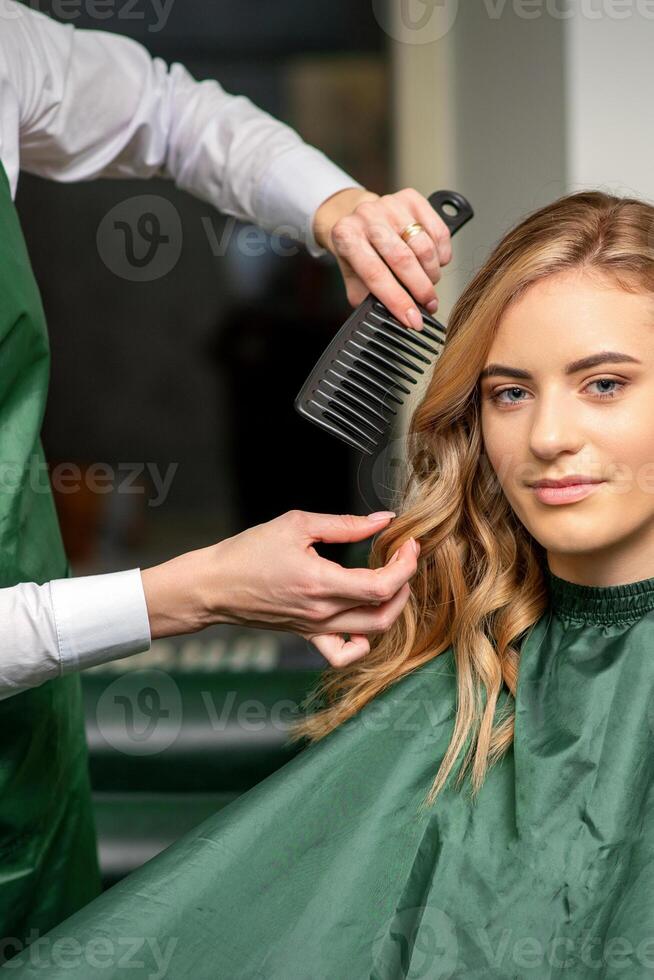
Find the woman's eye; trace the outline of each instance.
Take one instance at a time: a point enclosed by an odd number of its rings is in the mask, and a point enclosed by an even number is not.
[[[599,392],[597,397],[602,398],[612,398],[621,390],[626,386],[626,382],[621,382],[614,379],[604,378],[589,383],[588,387],[595,385],[618,385],[618,390],[614,389],[609,390],[603,389]]]
[[[494,402],[506,404],[516,404],[512,399],[506,400],[501,398],[501,396],[510,393],[515,394],[516,392],[520,394],[524,391],[521,387],[513,386],[512,387],[500,390],[490,396],[490,400]]]
[[[627,382],[622,382],[615,379],[606,378],[602,378],[588,383],[586,390],[594,385],[599,386],[600,390],[595,394],[595,398],[600,400],[614,398],[620,391],[626,387]],[[500,390],[489,396],[490,400],[499,404],[516,404],[521,400],[525,400],[519,397],[526,392],[520,386],[512,386]],[[501,397],[505,395],[519,396],[515,399]],[[612,386],[607,390],[606,385]]]

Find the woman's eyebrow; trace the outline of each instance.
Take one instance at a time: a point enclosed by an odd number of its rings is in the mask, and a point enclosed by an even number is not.
[[[569,363],[564,367],[564,374],[570,375],[584,369],[588,369],[606,363],[616,363],[629,362],[641,364],[640,360],[626,353],[607,351],[602,351],[584,358],[579,359]],[[515,377],[526,380],[533,380],[533,374],[523,369],[492,363],[481,372],[479,380],[489,377],[498,375]]]

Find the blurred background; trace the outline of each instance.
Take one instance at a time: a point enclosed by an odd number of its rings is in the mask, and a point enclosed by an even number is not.
[[[336,264],[256,233],[260,248],[244,248],[240,225],[164,181],[96,181],[67,185],[21,175],[17,203],[47,314],[52,348],[51,386],[43,437],[52,472],[107,472],[104,492],[65,491],[65,480],[55,481],[56,502],[73,571],[81,575],[149,565],[228,536],[292,509],[364,513],[392,503],[394,452],[369,463],[294,414],[293,400],[311,367],[350,311]],[[569,191],[590,187],[654,197],[650,95],[654,88],[654,13],[641,1],[532,2],[391,0],[276,0],[186,0],[166,6],[121,0],[97,8],[89,2],[40,2],[32,6],[74,26],[127,34],[168,62],[180,61],[199,79],[213,79],[288,123],[364,185],[378,194],[412,185],[425,194],[444,187],[462,192],[475,208],[475,218],[454,242],[454,256],[440,283],[440,320],[496,240],[524,214]],[[89,743],[105,885],[113,882],[291,757],[277,708],[298,705],[326,663],[310,645],[292,635],[218,627],[190,637],[156,641],[147,653],[85,672]],[[183,245],[175,266],[150,278],[122,274],[102,244],[102,223],[113,209],[138,210],[146,193],[173,206]],[[132,698],[135,720],[152,738],[133,738],[121,709]],[[251,702],[261,707],[260,725],[246,725],[237,708]],[[333,556],[348,563],[366,559],[365,549]]]

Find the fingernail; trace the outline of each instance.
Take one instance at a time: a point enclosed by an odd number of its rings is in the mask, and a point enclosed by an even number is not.
[[[416,329],[423,329],[423,323],[422,318],[417,308],[413,307],[406,310],[406,318],[410,326]]]
[[[383,521],[392,518],[396,516],[396,512],[386,511],[380,512],[375,512],[368,515],[368,519],[374,521]]]
[[[413,548],[416,555],[416,557],[419,553],[419,548],[418,544],[414,538],[411,539]]]
[[[426,304],[426,309],[432,314],[436,312],[438,308],[439,304],[437,299],[435,299]]]

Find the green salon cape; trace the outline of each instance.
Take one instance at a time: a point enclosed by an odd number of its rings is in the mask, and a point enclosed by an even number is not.
[[[79,676],[67,676],[0,701],[0,963],[9,958],[27,942],[36,939],[100,892]],[[44,313],[4,168],[0,168],[0,588],[24,582],[42,583],[71,575],[64,551],[39,434],[49,381],[49,346]]]
[[[179,980],[394,980],[414,978],[635,978],[654,976],[654,813],[653,809],[654,641],[654,578],[605,588],[581,586],[556,577],[545,569],[549,598],[547,611],[523,638],[516,699],[515,742],[490,772],[475,804],[453,786],[453,774],[431,812],[417,814],[450,740],[456,703],[455,664],[452,649],[395,683],[341,727],[299,753],[284,766],[52,931],[31,962],[29,949],[13,962],[16,977],[49,979],[146,977]],[[498,711],[510,694],[503,689]]]

